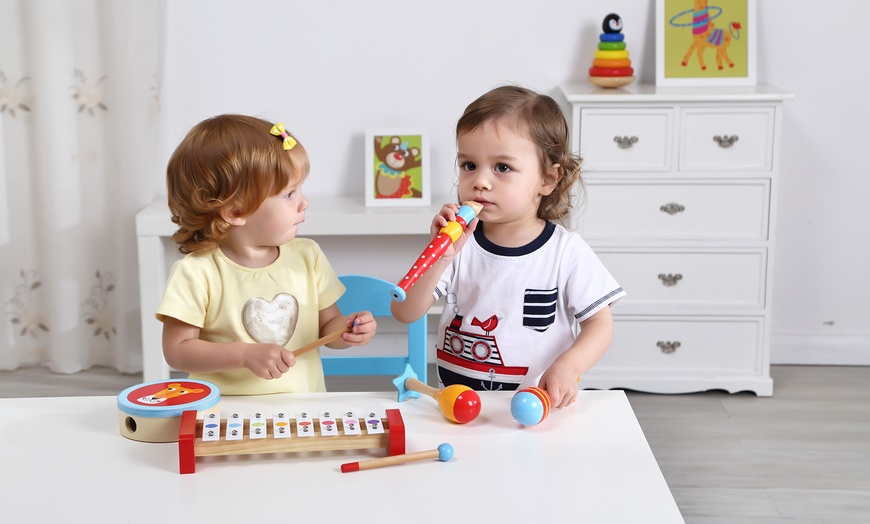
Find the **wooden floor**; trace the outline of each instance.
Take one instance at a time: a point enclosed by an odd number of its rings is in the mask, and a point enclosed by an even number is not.
[[[680,395],[660,395],[626,392],[667,482],[687,524],[870,524],[870,367],[773,366],[771,370],[775,385],[773,398],[759,398],[750,393],[732,394],[714,392]],[[75,375],[56,375],[42,369],[24,369],[13,372],[0,372],[0,397],[22,397],[84,395],[117,395],[122,389],[142,382],[140,375],[121,375],[109,370],[97,368]],[[360,379],[327,379],[330,391],[391,390],[392,386],[383,376]]]

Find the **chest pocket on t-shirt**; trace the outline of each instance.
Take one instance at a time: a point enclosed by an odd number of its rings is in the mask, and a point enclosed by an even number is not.
[[[523,326],[539,332],[545,332],[555,321],[556,308],[558,297],[558,290],[554,288],[548,290],[526,289],[524,293],[523,314]]]

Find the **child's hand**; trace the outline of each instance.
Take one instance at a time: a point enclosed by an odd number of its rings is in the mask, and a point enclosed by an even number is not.
[[[244,359],[244,366],[260,378],[269,379],[279,378],[285,373],[296,363],[295,355],[289,350],[282,346],[275,344],[250,344],[245,348]]]
[[[352,331],[344,334],[342,337],[344,341],[350,345],[355,346],[363,345],[367,343],[374,337],[377,327],[377,323],[373,315],[368,310],[350,314],[347,318],[347,327],[352,327]]]
[[[446,226],[450,222],[456,220],[456,215],[460,207],[458,204],[448,203],[443,206],[439,214],[435,216],[430,227],[430,232],[433,238],[439,233],[442,227]],[[455,242],[448,246],[442,257],[448,260],[455,256],[465,243],[476,228],[478,221],[476,217],[463,231],[461,235]]]
[[[565,365],[560,365],[556,361],[543,375],[538,386],[549,394],[552,406],[558,408],[566,407],[576,401],[578,394],[578,389],[576,372]]]

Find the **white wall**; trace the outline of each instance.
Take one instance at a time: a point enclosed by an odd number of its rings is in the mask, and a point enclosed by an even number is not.
[[[870,364],[870,273],[866,270],[870,253],[870,178],[865,154],[870,150],[870,105],[867,100],[868,69],[861,66],[861,55],[870,49],[870,37],[865,29],[870,16],[870,3],[839,0],[822,3],[811,1],[759,0],[759,80],[791,89],[797,96],[785,105],[781,189],[773,313],[774,347],[773,359],[807,362],[852,362]],[[832,52],[831,42],[845,40],[850,50],[841,54]]]
[[[505,83],[521,84],[560,99],[560,84],[585,81],[603,17],[611,11],[621,14],[632,62],[642,82],[654,83],[654,0],[594,2],[495,0],[482,1],[456,0],[389,2],[383,0],[281,1],[198,0],[168,3],[166,54],[162,93],[161,166],[185,132],[203,118],[225,112],[248,113],[283,122],[303,141],[312,159],[312,173],[304,189],[311,196],[363,196],[364,130],[375,127],[425,127],[430,130],[433,193],[449,193],[454,179],[454,124],[466,105],[489,88]],[[834,0],[825,3],[824,13],[812,0],[758,0],[758,81],[790,90],[797,96],[785,108],[778,249],[774,295],[774,362],[870,363],[870,281],[864,260],[870,252],[868,239],[870,182],[862,153],[870,146],[866,89],[868,77],[864,54],[870,47],[866,21],[870,19],[870,3]],[[411,237],[401,249],[382,241],[394,258],[386,263],[357,238],[321,242],[339,272],[365,272],[394,280],[420,248]],[[163,172],[155,174],[154,194],[165,194]]]

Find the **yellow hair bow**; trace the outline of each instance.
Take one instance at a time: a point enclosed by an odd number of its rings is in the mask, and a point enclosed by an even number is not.
[[[298,143],[295,139],[287,133],[283,124],[279,122],[271,127],[270,133],[278,137],[283,138],[283,150],[291,150]]]

